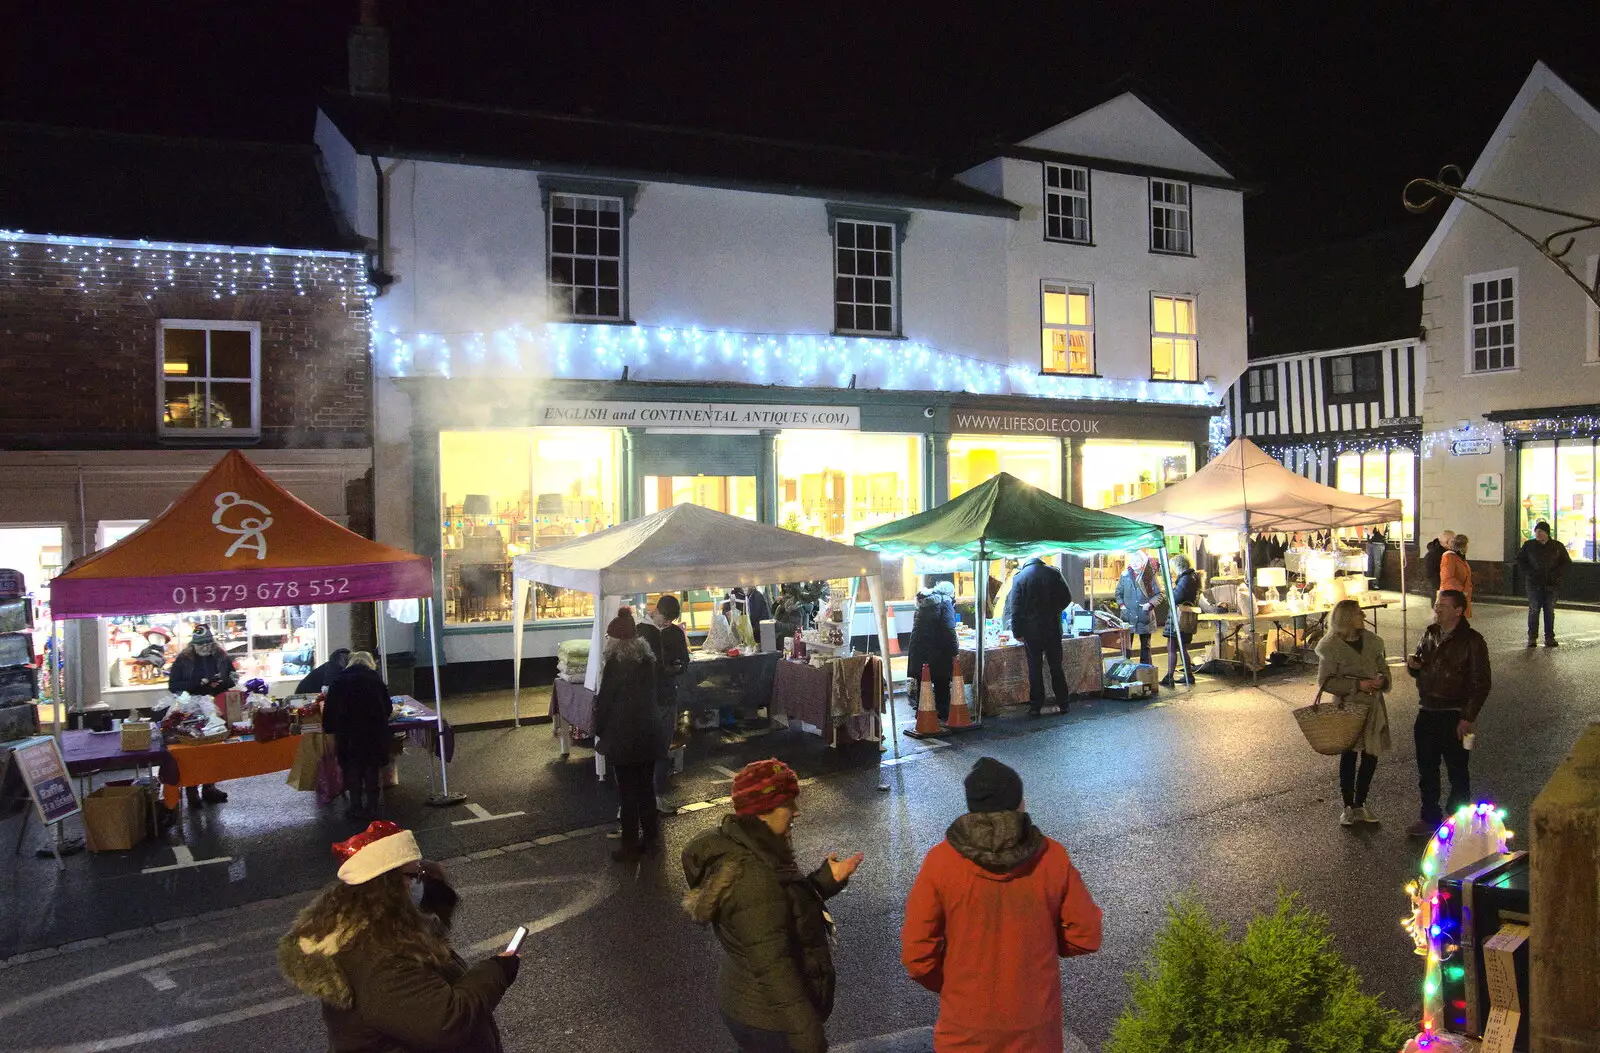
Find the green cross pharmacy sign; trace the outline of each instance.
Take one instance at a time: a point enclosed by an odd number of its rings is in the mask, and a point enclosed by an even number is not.
[[[1485,473],[1477,475],[1476,491],[1477,501],[1479,505],[1499,506],[1502,502],[1502,477],[1500,473]]]

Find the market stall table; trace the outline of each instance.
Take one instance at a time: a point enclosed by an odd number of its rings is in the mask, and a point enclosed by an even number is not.
[[[844,658],[818,666],[796,661],[780,660],[775,669],[769,711],[772,715],[800,721],[817,729],[832,747],[856,741],[878,740],[881,736],[876,717],[882,710],[882,659],[875,655],[863,655]],[[859,698],[841,700],[837,695],[844,690],[841,674],[845,683],[854,681]],[[837,662],[847,663],[836,670]]]
[[[1310,629],[1324,629],[1327,618],[1334,609],[1330,606],[1320,606],[1297,611],[1286,608],[1266,610],[1258,608],[1255,615],[1256,623],[1270,622],[1281,635],[1287,622],[1294,641],[1294,653],[1303,661],[1313,660],[1315,656],[1308,646]],[[1234,612],[1230,613],[1200,613],[1197,621],[1202,625],[1211,624],[1215,635],[1216,659],[1234,665],[1247,665],[1241,659],[1224,657],[1230,653],[1229,640],[1233,641],[1232,654],[1242,654],[1237,637],[1250,626],[1251,618],[1248,614]],[[1372,628],[1376,632],[1378,628],[1378,611],[1389,606],[1385,600],[1360,604],[1364,613],[1370,611]],[[1319,619],[1314,627],[1309,622],[1311,618]]]
[[[1079,637],[1063,637],[1063,669],[1068,682],[1068,692],[1075,696],[1099,695],[1103,690],[1103,654],[1105,648],[1122,648],[1126,630],[1109,629]],[[1018,705],[1028,703],[1030,691],[1025,649],[1019,641],[987,647],[985,654],[984,706]],[[958,667],[963,678],[970,683],[973,677],[976,657],[973,647],[963,646],[958,653]],[[1045,676],[1048,682],[1049,674],[1046,665]]]
[[[85,730],[62,731],[61,746],[69,775],[82,778],[101,772],[158,768],[165,803],[170,807],[178,805],[180,788],[290,770],[302,737],[297,734],[262,743],[249,736],[202,744],[154,743],[146,750],[122,751],[118,732],[102,733]],[[394,701],[410,710],[410,714],[390,721],[391,730],[404,732],[422,747],[434,751],[437,717],[433,710],[408,696],[394,696]],[[453,752],[453,730],[446,723],[443,753],[448,761]]]

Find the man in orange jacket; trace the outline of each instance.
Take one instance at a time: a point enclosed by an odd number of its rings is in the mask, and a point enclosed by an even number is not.
[[[910,892],[902,930],[902,961],[912,979],[940,995],[940,1011],[933,1038],[936,1053],[1061,1053],[1064,1029],[1058,958],[1096,952],[1102,941],[1102,915],[1062,846],[1034,827],[1024,808],[1022,782],[1015,770],[987,756],[975,763],[965,782],[968,812],[951,823],[945,840],[930,850]]]

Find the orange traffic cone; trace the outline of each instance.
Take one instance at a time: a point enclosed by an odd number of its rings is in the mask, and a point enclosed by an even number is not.
[[[963,677],[958,668],[954,671],[951,689],[951,701],[949,715],[946,724],[948,728],[955,729],[974,727],[969,706],[966,699],[966,689]]]
[[[925,664],[922,669],[916,722],[914,733],[919,736],[927,736],[943,734],[944,730],[938,718],[934,700],[930,666]]]

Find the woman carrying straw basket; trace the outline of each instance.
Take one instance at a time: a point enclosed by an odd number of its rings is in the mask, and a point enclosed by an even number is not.
[[[1382,638],[1366,629],[1363,611],[1356,600],[1340,600],[1330,615],[1330,633],[1317,645],[1319,689],[1348,703],[1365,703],[1369,709],[1361,738],[1340,756],[1340,783],[1343,805],[1340,821],[1343,826],[1380,822],[1364,805],[1379,756],[1391,750],[1390,733],[1384,695],[1392,687]]]

